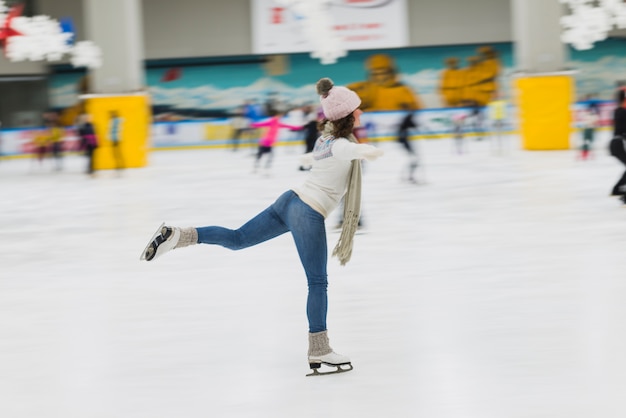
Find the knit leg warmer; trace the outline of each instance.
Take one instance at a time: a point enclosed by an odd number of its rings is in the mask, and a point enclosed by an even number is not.
[[[309,333],[309,345],[308,356],[322,356],[330,353],[333,351],[329,344],[329,339],[326,330],[321,332],[313,333]]]
[[[180,248],[195,244],[197,244],[198,240],[198,234],[196,228],[190,227],[186,228],[179,228],[180,232],[180,237],[178,242],[174,248]]]

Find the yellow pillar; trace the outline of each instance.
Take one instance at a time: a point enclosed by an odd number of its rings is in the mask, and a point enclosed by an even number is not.
[[[570,137],[572,129],[572,115],[571,106],[575,99],[575,84],[571,73],[554,73],[518,77],[514,81],[515,94],[519,113],[520,133],[522,140],[522,148],[526,150],[565,150],[570,149]]]
[[[81,97],[85,100],[85,108],[92,118],[99,144],[94,155],[95,170],[114,169],[118,167],[118,161],[115,153],[119,150],[124,168],[132,168],[145,167],[148,162],[150,120],[151,122],[149,99],[145,94],[135,94],[131,95],[86,95]],[[117,112],[122,120],[118,150],[115,149],[109,135],[109,128],[112,110]]]

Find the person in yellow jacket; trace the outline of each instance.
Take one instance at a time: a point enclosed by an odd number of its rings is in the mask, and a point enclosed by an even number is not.
[[[376,54],[369,57],[366,62],[366,67],[368,75],[368,79],[347,85],[348,88],[356,92],[362,101],[361,110],[366,111],[394,111],[401,110],[407,107],[412,110],[416,110],[424,108],[417,94],[408,86],[400,81],[394,61],[390,56],[383,54]]]
[[[443,105],[447,107],[455,107],[460,105],[462,101],[462,91],[464,80],[464,75],[463,70],[459,68],[459,59],[455,57],[445,59],[446,67],[447,68],[442,71],[440,80],[439,91]]]

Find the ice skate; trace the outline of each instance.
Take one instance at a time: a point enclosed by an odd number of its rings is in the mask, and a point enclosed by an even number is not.
[[[309,365],[312,370],[313,371],[306,376],[313,376],[342,373],[353,369],[350,359],[347,357],[334,352],[320,356],[309,356]],[[336,369],[327,371],[320,371],[322,364]]]
[[[140,260],[150,261],[160,256],[176,247],[180,238],[180,229],[166,226],[163,222],[152,237],[140,257]]]
[[[314,333],[309,333],[309,346],[308,357],[309,365],[313,372],[306,376],[315,376],[320,375],[341,373],[349,371],[353,369],[350,359],[348,357],[335,353],[329,345],[329,341],[326,331]],[[335,370],[320,372],[319,370],[323,364],[331,367],[335,367]]]
[[[183,228],[166,226],[163,222],[151,239],[140,257],[140,260],[150,261],[164,254],[172,249],[185,247],[198,243],[198,234],[196,229],[192,227],[187,227]]]

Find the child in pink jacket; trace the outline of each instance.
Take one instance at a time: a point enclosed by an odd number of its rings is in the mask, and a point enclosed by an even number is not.
[[[265,166],[265,170],[269,171],[273,158],[273,146],[277,140],[280,128],[288,128],[294,130],[301,130],[302,126],[295,126],[281,123],[280,119],[283,114],[284,113],[278,112],[276,114],[266,121],[253,123],[250,126],[255,128],[264,127],[268,128],[259,141],[259,146],[254,165],[254,169],[253,172],[256,172],[260,164],[260,160],[264,154],[268,154]]]

